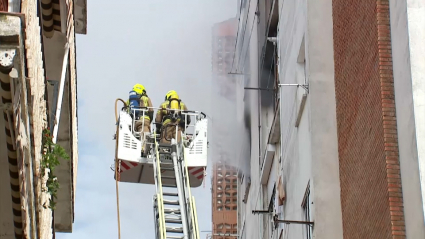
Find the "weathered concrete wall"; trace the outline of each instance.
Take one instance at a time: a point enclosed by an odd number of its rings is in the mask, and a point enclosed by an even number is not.
[[[73,184],[73,204],[75,201],[76,188],[78,157],[78,131],[77,124],[78,126],[77,111],[77,75],[76,66],[77,68],[76,61],[76,45],[74,20],[74,16],[72,13],[70,17],[69,29],[70,31],[68,36],[70,45],[70,63],[69,61],[70,67],[70,75],[71,107],[70,105],[71,111],[71,131],[72,135],[71,144],[72,153],[71,157],[72,163],[72,172],[71,172]]]
[[[48,195],[42,191],[40,168],[42,141],[42,129],[47,126],[46,122],[47,118],[46,111],[46,103],[44,99],[45,87],[44,80],[44,73],[41,46],[41,37],[40,32],[39,19],[37,16],[37,1],[33,1],[23,0],[20,11],[26,15],[26,38],[25,43],[28,73],[27,77],[29,82],[29,90],[30,96],[27,98],[32,98],[30,109],[32,117],[32,128],[33,158],[35,173],[34,177],[35,189],[35,197],[38,198],[37,206],[38,210],[39,237],[48,239],[52,237],[52,215],[51,210],[43,207],[43,204],[47,202],[48,206]]]

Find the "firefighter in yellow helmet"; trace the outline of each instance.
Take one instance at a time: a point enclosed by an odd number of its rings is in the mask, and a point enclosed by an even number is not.
[[[181,111],[188,111],[187,107],[179,98],[178,94],[174,90],[168,91],[165,97],[165,101],[161,104],[155,118],[156,128],[157,134],[161,134],[161,143],[171,143],[171,138],[175,138],[176,130],[176,125],[178,128],[177,141],[180,142],[181,140],[181,132],[185,130],[185,121],[185,116],[181,114]],[[186,124],[190,124],[191,120],[188,115]]]
[[[127,102],[130,112],[135,119],[135,131],[142,133],[143,132],[150,133],[150,125],[153,119],[154,112],[152,108],[149,108],[147,112],[143,115],[143,111],[133,111],[133,109],[141,108],[145,107],[153,107],[150,99],[147,94],[144,86],[140,84],[135,84],[129,94],[129,99]]]

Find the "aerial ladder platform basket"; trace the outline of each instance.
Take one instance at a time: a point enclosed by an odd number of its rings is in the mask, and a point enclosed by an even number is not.
[[[148,108],[140,108],[132,109],[130,114],[126,107],[119,112],[117,124],[117,132],[115,137],[117,141],[116,162],[117,171],[114,175],[115,180],[120,182],[150,184],[155,185],[156,193],[153,197],[156,239],[176,238],[189,239],[199,239],[199,231],[198,227],[195,200],[191,193],[190,188],[202,185],[206,173],[207,161],[207,136],[208,120],[203,112],[191,111],[180,111],[180,118],[185,119],[182,131],[177,130],[177,125],[167,127],[176,127],[176,134],[169,139],[170,143],[160,143],[161,136],[154,133],[140,133],[135,130],[135,123],[134,115],[140,115],[142,119],[148,113]],[[191,124],[186,123],[188,117],[191,117]],[[163,132],[162,137],[166,137]],[[178,137],[182,140],[177,141]]]

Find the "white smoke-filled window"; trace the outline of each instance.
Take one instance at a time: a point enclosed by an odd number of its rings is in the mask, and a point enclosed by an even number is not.
[[[218,199],[217,202],[217,204],[222,204],[222,200],[220,199]]]
[[[217,197],[221,198],[222,197],[222,193],[219,193],[218,195],[217,193]]]

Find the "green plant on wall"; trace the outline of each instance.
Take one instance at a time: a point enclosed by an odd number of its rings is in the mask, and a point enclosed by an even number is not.
[[[68,161],[69,157],[64,148],[57,144],[53,143],[53,136],[52,136],[49,128],[43,129],[43,139],[42,137],[43,148],[41,165],[42,175],[44,176],[46,173],[46,169],[49,169],[48,178],[46,182],[46,186],[43,190],[51,195],[49,203],[49,207],[53,210],[55,209],[55,203],[54,201],[57,197],[57,192],[60,186],[56,176],[54,174],[54,170],[56,166],[60,165],[59,159],[64,159]]]

